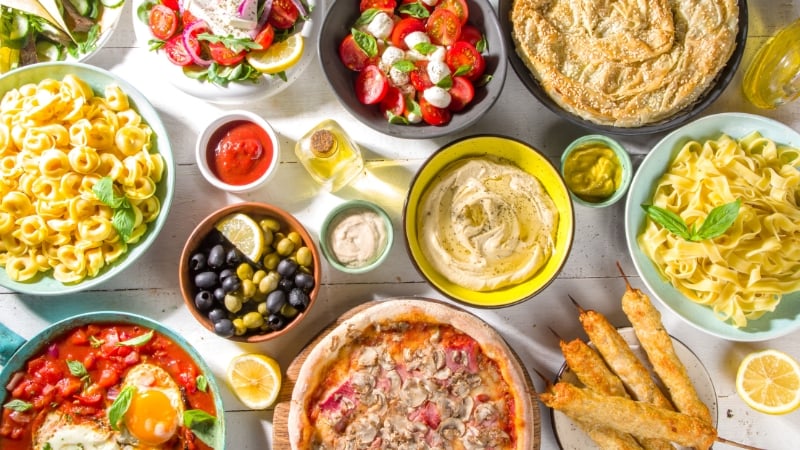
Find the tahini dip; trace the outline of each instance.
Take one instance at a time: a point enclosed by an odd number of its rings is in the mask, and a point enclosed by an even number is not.
[[[342,211],[333,219],[328,236],[329,246],[338,262],[342,265],[349,268],[359,268],[374,262],[385,250],[387,243],[387,232],[386,225],[382,217],[374,211],[365,207],[357,207]]]
[[[537,178],[504,159],[486,156],[461,159],[450,164],[433,180],[421,199],[419,210],[423,213],[418,226],[421,249],[432,266],[452,283],[477,291],[487,291],[517,284],[533,276],[548,260],[552,254],[559,217],[556,206]]]

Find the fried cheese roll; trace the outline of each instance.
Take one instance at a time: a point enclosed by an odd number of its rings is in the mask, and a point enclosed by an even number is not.
[[[695,388],[688,375],[686,368],[675,352],[671,338],[662,323],[660,313],[652,304],[648,296],[638,289],[632,289],[628,283],[626,291],[622,298],[622,309],[632,323],[634,331],[640,343],[644,349],[656,373],[666,387],[673,403],[678,411],[695,417],[711,424],[712,420],[709,409],[700,399]]]
[[[650,403],[619,397],[604,395],[585,388],[580,388],[566,382],[557,382],[550,390],[539,395],[540,400],[547,406],[561,411],[570,416],[581,417],[584,422],[605,426],[643,438],[659,439],[702,450],[708,450],[717,438],[717,430],[708,423],[690,415],[655,406]]]

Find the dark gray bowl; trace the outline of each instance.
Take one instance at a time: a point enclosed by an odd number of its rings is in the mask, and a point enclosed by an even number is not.
[[[497,15],[488,0],[467,0],[469,8],[469,22],[483,32],[487,41],[487,51],[483,54],[486,64],[485,74],[491,75],[492,79],[485,86],[476,87],[474,100],[463,110],[457,113],[453,113],[452,120],[444,126],[433,126],[422,123],[413,125],[391,124],[382,114],[378,105],[365,105],[357,100],[353,87],[357,73],[346,68],[339,58],[338,47],[359,15],[359,2],[351,0],[334,0],[324,17],[317,44],[317,49],[322,70],[331,88],[343,106],[360,121],[377,131],[394,137],[412,139],[424,139],[445,136],[465,129],[479,120],[495,102],[501,93],[507,73],[507,45],[502,33]]]

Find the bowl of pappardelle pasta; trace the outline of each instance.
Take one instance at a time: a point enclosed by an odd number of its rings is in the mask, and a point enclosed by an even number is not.
[[[626,239],[636,270],[653,295],[691,325],[712,335],[734,341],[763,341],[788,334],[800,328],[800,226],[800,133],[772,119],[746,113],[722,113],[701,118],[667,135],[649,152],[635,174],[627,199],[625,214]]]
[[[175,183],[174,162],[167,133],[155,109],[132,85],[103,69],[76,62],[53,62],[24,67],[0,77],[0,215],[0,285],[16,292],[43,296],[64,294],[84,290],[104,282],[126,269],[145,253],[162,229],[172,202]]]

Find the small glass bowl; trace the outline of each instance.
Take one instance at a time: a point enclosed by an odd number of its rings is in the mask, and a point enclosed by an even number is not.
[[[392,222],[385,210],[373,203],[361,200],[351,200],[337,206],[328,214],[323,223],[320,238],[320,245],[323,253],[329,263],[336,269],[345,273],[358,274],[370,271],[377,267],[387,258],[393,243],[393,227]],[[341,261],[334,250],[333,237],[337,227],[346,219],[362,213],[368,213],[372,218],[376,215],[384,232],[383,239],[378,239],[378,247],[373,254],[366,257],[364,261],[349,263]],[[363,231],[369,232],[370,225],[357,222],[354,226]],[[371,237],[365,241],[373,239]],[[357,236],[353,239],[358,240]]]
[[[280,161],[280,144],[276,134],[268,122],[257,114],[244,110],[233,110],[225,113],[212,121],[207,125],[199,136],[196,144],[195,155],[197,164],[203,177],[211,184],[219,189],[233,193],[243,193],[255,190],[261,187],[274,175]],[[219,133],[232,123],[240,121],[252,122],[264,130],[270,141],[271,147],[271,159],[263,174],[252,182],[240,185],[228,183],[222,180],[215,174],[210,165],[209,159],[214,149],[208,149],[209,145],[214,145],[211,141],[220,139]]]
[[[626,150],[615,140],[609,137],[602,135],[593,134],[580,137],[567,146],[561,157],[560,173],[564,179],[569,191],[570,195],[574,202],[584,206],[595,208],[602,208],[612,205],[624,197],[630,185],[633,174],[633,170],[630,157]],[[579,197],[570,187],[565,170],[565,164],[570,155],[574,152],[594,144],[598,144],[606,147],[612,150],[617,159],[622,171],[620,185],[610,196],[594,201]]]

